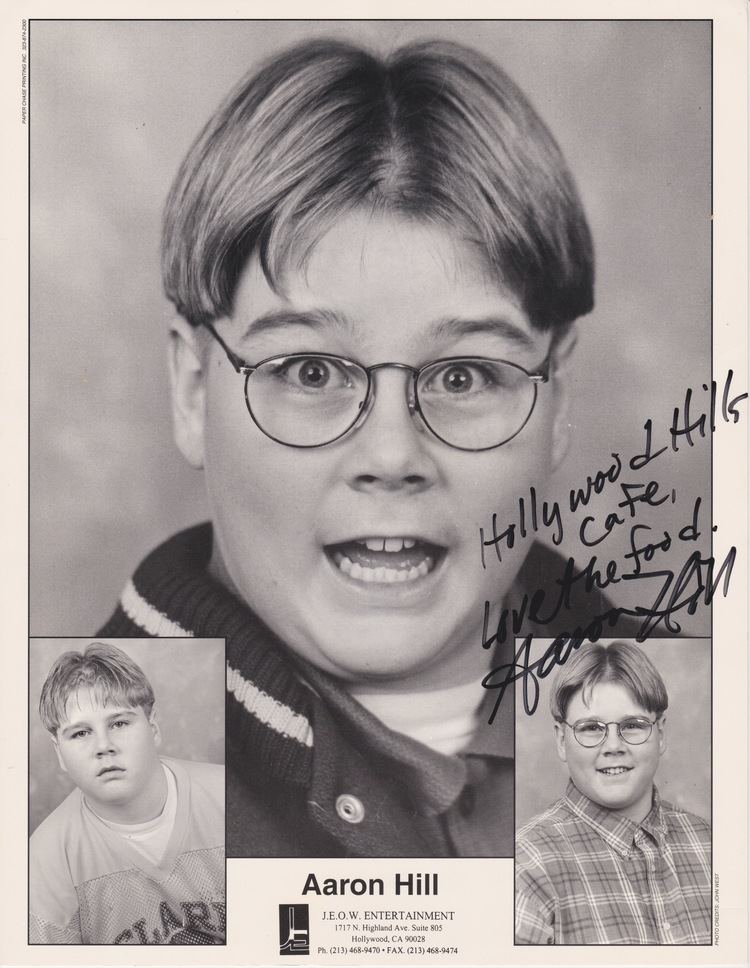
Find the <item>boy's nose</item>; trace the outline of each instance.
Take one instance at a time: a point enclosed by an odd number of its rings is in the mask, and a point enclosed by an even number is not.
[[[108,731],[104,731],[96,734],[96,750],[97,756],[101,756],[113,751],[115,746]]]
[[[607,727],[607,732],[602,747],[606,751],[611,752],[615,752],[624,750],[624,742],[620,736],[618,726],[611,722]]]
[[[373,372],[375,396],[365,420],[350,440],[350,485],[357,490],[406,490],[414,493],[429,488],[436,481],[437,471],[425,443],[429,432],[414,409],[410,395],[412,383],[409,370],[385,369]]]

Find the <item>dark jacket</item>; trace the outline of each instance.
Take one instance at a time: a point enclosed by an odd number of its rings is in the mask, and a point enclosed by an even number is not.
[[[341,712],[324,697],[325,676],[300,661],[247,607],[208,574],[212,543],[211,525],[201,525],[174,536],[145,559],[127,585],[112,617],[98,633],[103,636],[137,636],[226,638],[227,655],[227,850],[229,856],[448,856],[460,853],[484,855],[482,848],[455,846],[461,842],[460,826],[470,814],[469,779],[414,740],[393,738],[394,749],[389,749],[387,738],[375,748],[367,735],[368,713],[363,710],[342,722]],[[494,833],[492,856],[512,856],[513,779],[512,758],[513,689],[509,689],[500,705],[500,719],[495,719],[491,753],[497,818],[502,828]],[[534,592],[543,588],[550,592],[547,607],[560,596],[555,581],[566,565],[562,558],[544,545],[533,544],[510,600],[519,610],[525,595],[529,606]],[[602,592],[578,589],[549,626],[525,621],[522,630],[547,637],[587,626],[592,616],[608,613],[610,606]],[[440,798],[452,782],[465,785],[452,807],[440,813]],[[513,633],[509,623],[507,641],[495,645],[495,655],[510,663],[514,652]],[[441,787],[432,775],[442,769],[446,775]],[[620,635],[634,632],[621,624],[617,630]],[[487,706],[491,709],[495,694],[489,692]]]

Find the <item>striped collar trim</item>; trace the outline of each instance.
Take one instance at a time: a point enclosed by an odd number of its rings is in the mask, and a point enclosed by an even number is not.
[[[130,620],[141,628],[149,635],[155,637],[193,637],[193,633],[172,620],[149,603],[137,590],[132,580],[129,580],[121,596],[120,603],[123,610]]]
[[[269,694],[227,662],[227,691],[262,729],[270,730],[283,740],[290,741],[303,755],[313,747],[313,729],[309,720],[304,714]],[[182,626],[152,604],[139,592],[131,579],[122,593],[120,604],[127,617],[148,635],[156,637],[194,637],[194,632]]]
[[[307,748],[313,747],[313,729],[308,719],[288,706],[264,692],[227,663],[227,690],[244,708],[252,716],[284,738],[292,740]]]

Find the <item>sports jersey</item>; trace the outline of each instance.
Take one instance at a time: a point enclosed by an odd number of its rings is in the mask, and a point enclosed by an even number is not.
[[[30,944],[223,944],[225,940],[224,786],[224,768],[216,765],[162,758],[177,780],[177,808],[173,830],[160,863],[154,864],[91,810],[79,789],[74,790],[36,829],[30,841]]]

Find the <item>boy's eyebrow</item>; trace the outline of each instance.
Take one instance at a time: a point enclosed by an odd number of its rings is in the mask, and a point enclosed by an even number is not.
[[[72,722],[59,730],[64,735],[89,725],[88,721],[84,719]],[[109,722],[127,715],[135,715],[135,710],[131,708],[123,708],[113,712],[107,716],[107,721]]]
[[[530,349],[536,346],[533,337],[520,327],[512,323],[503,317],[493,315],[479,318],[450,318],[439,320],[430,326],[427,335],[437,340],[452,338],[476,334],[486,334],[500,337],[523,349]],[[299,325],[318,330],[327,326],[352,332],[355,327],[346,317],[332,310],[326,309],[315,309],[300,311],[283,309],[265,313],[249,322],[244,329],[241,336],[242,340],[286,326]]]
[[[308,327],[312,329],[320,329],[326,326],[332,326],[343,329],[350,329],[351,325],[347,319],[334,311],[325,309],[314,309],[299,311],[288,309],[269,311],[257,317],[246,325],[241,335],[241,341],[269,331],[277,330],[282,327],[295,325]]]
[[[532,336],[523,329],[503,317],[495,316],[476,318],[451,318],[438,321],[431,328],[431,335],[438,339],[453,338],[476,334],[485,334],[500,337],[523,349],[531,349],[537,346]]]

